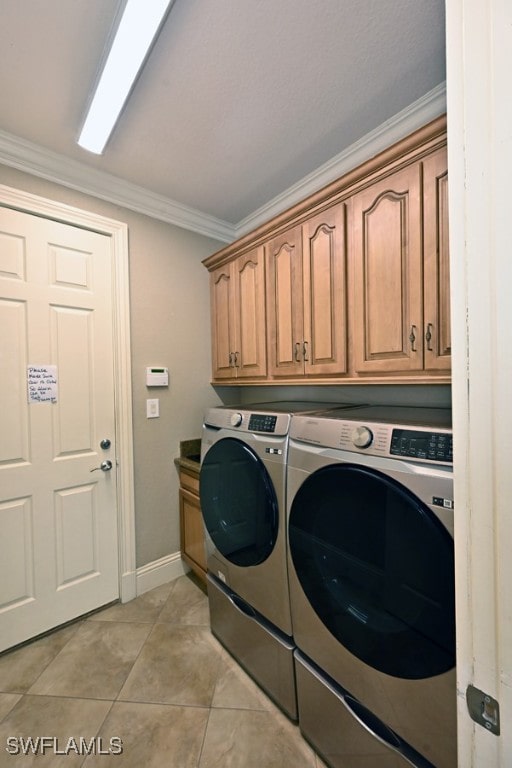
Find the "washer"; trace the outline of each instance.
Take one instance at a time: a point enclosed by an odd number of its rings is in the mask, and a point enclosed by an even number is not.
[[[213,633],[292,719],[297,719],[297,714],[292,632],[288,585],[285,491],[288,435],[293,414],[327,408],[328,404],[289,401],[209,408],[205,414],[201,445],[200,500],[205,527],[211,628]],[[342,403],[328,406],[340,408]]]
[[[294,632],[300,731],[332,767],[339,768],[426,766],[456,768],[455,598],[454,579],[452,436],[450,410],[375,406],[346,411],[299,415],[291,423],[288,458],[288,518],[290,599]]]

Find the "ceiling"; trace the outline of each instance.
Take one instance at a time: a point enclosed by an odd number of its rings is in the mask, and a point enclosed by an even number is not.
[[[102,157],[81,150],[76,141],[119,6],[120,0],[2,0],[0,34],[0,131],[4,138],[22,138],[25,147],[35,146],[75,168],[108,174],[234,228],[274,199],[445,81],[444,0],[175,0],[151,54]]]

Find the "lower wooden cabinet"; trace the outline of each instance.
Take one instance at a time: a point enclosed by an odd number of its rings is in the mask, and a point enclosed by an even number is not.
[[[207,567],[203,523],[199,497],[199,470],[195,471],[180,467],[179,471],[180,485],[179,493],[180,521],[181,556],[206,586],[206,573]]]

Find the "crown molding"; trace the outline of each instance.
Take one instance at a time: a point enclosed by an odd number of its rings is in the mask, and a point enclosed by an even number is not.
[[[221,242],[230,243],[281,213],[405,137],[446,112],[446,84],[442,83],[424,96],[285,191],[235,225],[208,215],[107,173],[93,168],[0,130],[0,163],[151,217],[215,239]]]
[[[228,223],[121,179],[111,174],[91,168],[80,162],[66,157],[6,132],[0,131],[0,163],[118,205],[154,218],[204,235],[226,243],[232,242],[236,237],[236,228]]]
[[[253,230],[321,189],[433,120],[446,113],[446,83],[442,83],[415,102],[369,133],[298,182],[239,222],[236,227],[237,238]]]

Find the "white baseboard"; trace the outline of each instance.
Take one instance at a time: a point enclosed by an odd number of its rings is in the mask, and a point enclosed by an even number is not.
[[[185,574],[189,571],[189,567],[182,561],[180,551],[166,556],[160,559],[149,563],[137,569],[136,578],[136,591],[138,596],[148,591],[171,581]]]

